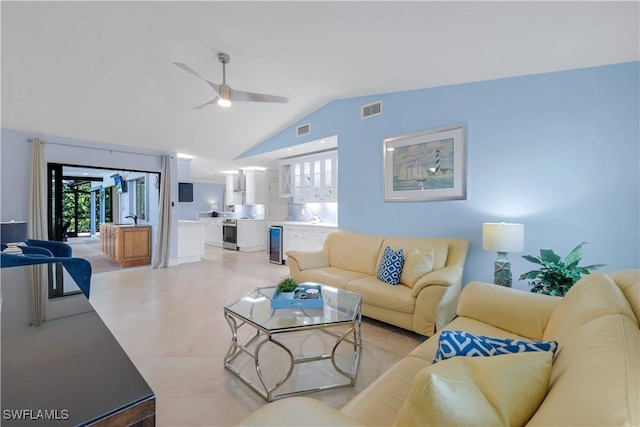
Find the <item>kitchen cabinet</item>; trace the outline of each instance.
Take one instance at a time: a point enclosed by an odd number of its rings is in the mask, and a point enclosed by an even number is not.
[[[293,193],[292,174],[292,164],[288,161],[284,162],[281,162],[279,166],[279,173],[278,184],[279,182],[278,193],[279,197],[291,197]]]
[[[151,226],[147,225],[122,225],[107,223],[102,223],[100,226],[100,247],[103,253],[122,267],[129,267],[134,266],[147,265],[151,263]]]
[[[244,172],[246,197],[245,201],[247,205],[262,204],[266,204],[266,176],[265,171],[259,170],[248,170]]]
[[[205,239],[204,232],[205,225],[199,221],[192,221],[180,220],[178,223],[178,264],[200,261],[204,255],[204,237]]]
[[[222,247],[222,233],[223,235],[222,227],[223,219],[219,218],[201,218],[200,221],[204,223],[204,240],[206,244],[218,247]]]
[[[293,203],[324,202],[337,202],[337,150],[289,159],[280,162],[279,187],[279,196],[284,197],[293,197]]]
[[[290,250],[310,250],[319,248],[323,246],[326,239],[327,235],[337,229],[332,227],[308,225],[309,226],[285,225],[283,227],[283,247],[284,259],[287,260],[286,252]]]
[[[265,227],[265,220],[245,220],[239,219],[237,222],[237,244],[240,251],[249,252],[260,251],[265,249],[266,234]]]

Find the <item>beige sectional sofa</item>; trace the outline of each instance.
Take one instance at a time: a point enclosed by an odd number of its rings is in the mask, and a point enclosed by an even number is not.
[[[582,278],[563,298],[541,295],[481,282],[471,282],[463,289],[457,309],[458,316],[444,330],[461,330],[484,336],[536,340],[552,340],[559,342],[540,400],[524,420],[518,423],[511,419],[504,419],[494,424],[540,426],[639,426],[640,419],[640,270],[625,270],[607,274],[595,272]],[[456,402],[457,415],[463,414],[473,421],[477,413],[476,404],[480,398],[465,399],[453,393],[448,397],[430,401],[428,395],[416,400],[415,382],[419,382],[426,371],[436,372],[441,362],[431,365],[438,343],[439,332],[397,363],[338,411],[316,400],[306,397],[289,398],[269,404],[255,412],[240,424],[244,426],[332,425],[337,426],[357,425],[376,426],[404,425],[435,425],[425,417],[439,413],[440,406],[450,399]],[[513,378],[509,385],[511,392],[499,395],[494,409],[501,410],[500,405],[523,405],[532,403],[531,389],[517,390],[521,378]],[[500,364],[522,354],[484,357],[452,357],[449,361],[475,360]],[[436,425],[462,425],[459,419],[448,420],[438,419]],[[537,352],[538,355],[550,357],[550,352]],[[441,372],[441,382],[446,384],[447,377]]]
[[[425,335],[430,336],[453,319],[461,288],[463,270],[469,246],[468,240],[451,238],[392,237],[338,230],[328,234],[323,247],[316,250],[287,252],[290,275],[301,282],[317,282],[359,293],[363,296],[363,315]],[[389,285],[376,277],[384,250],[388,245],[395,250],[404,249],[405,261],[399,286]]]

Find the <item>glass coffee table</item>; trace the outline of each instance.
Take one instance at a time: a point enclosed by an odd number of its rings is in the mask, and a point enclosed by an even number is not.
[[[272,308],[271,300],[276,290],[275,286],[259,287],[224,306],[224,315],[231,329],[232,339],[224,359],[225,367],[265,400],[270,401],[297,394],[355,385],[361,347],[361,295],[329,286],[320,285],[323,302],[323,308]]]

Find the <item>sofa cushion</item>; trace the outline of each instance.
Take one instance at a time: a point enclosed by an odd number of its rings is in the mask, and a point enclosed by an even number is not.
[[[640,331],[634,321],[626,315],[618,314],[611,314],[589,321],[563,337],[555,357],[552,369],[550,387],[546,397],[528,424],[534,426],[640,426],[640,420],[640,336]]]
[[[314,282],[323,284],[343,289],[345,289],[347,284],[352,281],[364,277],[370,277],[363,273],[340,269],[335,267],[325,267],[323,268],[319,268],[304,270],[299,273],[298,278],[298,282]]]
[[[559,343],[552,341],[539,341],[512,339],[476,335],[468,332],[457,330],[446,330],[441,333],[438,339],[438,347],[432,363],[435,363],[456,356],[474,357],[481,356],[494,356],[502,354],[518,353],[538,351],[548,351],[555,353]]]
[[[609,274],[616,284],[621,290],[629,303],[635,315],[637,321],[640,322],[640,270],[636,269],[629,269],[627,270],[621,270]]]
[[[402,237],[395,237],[385,237],[382,243],[382,247],[390,246],[394,248],[403,248],[405,253],[410,253],[415,251],[426,254],[432,251],[433,255],[433,270],[443,269],[446,266],[449,248],[449,243],[447,239],[441,238]],[[382,255],[381,252],[378,257],[378,262]]]
[[[366,276],[347,283],[345,289],[362,295],[363,304],[373,305],[395,311],[410,314],[414,313],[416,300],[411,294],[411,289],[401,284],[397,286],[390,286],[386,283],[381,281],[375,277],[370,276]]]
[[[456,312],[460,318],[470,318],[487,325],[524,337],[537,340],[542,340],[549,320],[559,305],[563,303],[563,298],[533,293],[517,289],[498,286],[492,283],[473,281],[467,284],[460,296]],[[458,328],[477,334],[480,331]],[[498,336],[492,334],[485,335]]]
[[[368,386],[354,397],[339,410],[366,426],[391,426],[410,391],[414,377],[422,369],[430,365],[429,361],[417,358],[405,357],[393,365],[382,375],[378,377]],[[359,376],[363,373],[359,372]]]
[[[388,245],[384,250],[383,256],[381,259],[377,273],[377,278],[380,280],[392,285],[396,285],[400,283],[400,278],[404,264],[404,253],[402,249],[396,251]]]
[[[567,293],[550,318],[543,336],[543,340],[554,340],[562,342],[563,337],[593,319],[610,314],[623,314],[629,316],[637,324],[637,320],[623,293],[608,275],[600,272],[594,272],[580,279]]]
[[[452,358],[422,369],[415,377],[410,391],[395,420],[394,426],[495,426],[500,425],[523,426],[535,412],[547,393],[553,356],[548,352],[508,354],[487,358]]]
[[[410,251],[405,251],[405,260],[400,280],[400,282],[412,288],[419,279],[433,270],[433,250],[429,250],[426,252],[421,252],[417,249]]]
[[[341,230],[328,235],[325,247],[329,244],[329,262],[330,266],[375,276],[376,270],[381,252],[383,237],[369,234],[352,232]]]

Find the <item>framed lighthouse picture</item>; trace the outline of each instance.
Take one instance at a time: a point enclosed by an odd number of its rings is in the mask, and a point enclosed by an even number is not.
[[[385,201],[426,201],[466,199],[466,125],[458,125],[423,131],[413,134],[384,139],[383,145]]]

